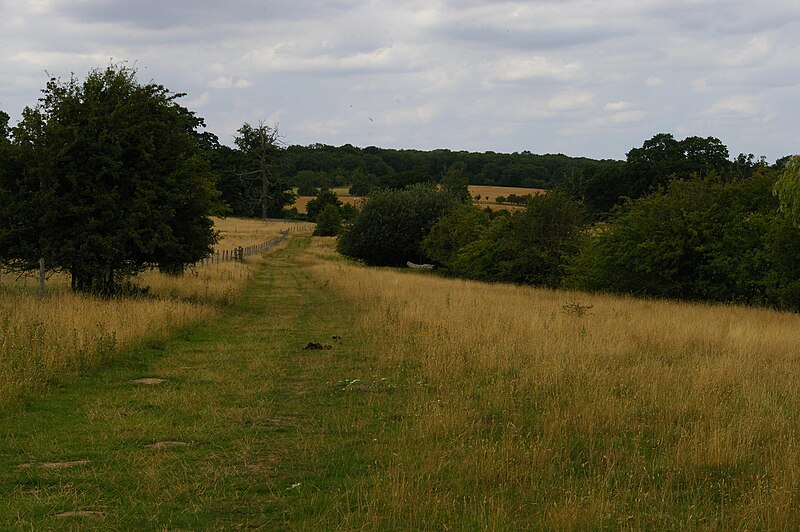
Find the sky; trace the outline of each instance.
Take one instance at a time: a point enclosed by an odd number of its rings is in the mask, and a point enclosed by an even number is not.
[[[49,77],[85,76],[91,69],[122,61],[136,68],[139,83],[155,82],[187,95],[180,102],[206,120],[207,128],[229,146],[242,123],[276,125],[284,144],[346,144],[404,149],[552,153],[622,160],[627,152],[658,133],[720,138],[733,157],[742,152],[769,160],[800,152],[800,4],[795,0],[538,0],[527,1],[455,0],[0,0],[0,108],[17,121],[25,106],[34,106]]]

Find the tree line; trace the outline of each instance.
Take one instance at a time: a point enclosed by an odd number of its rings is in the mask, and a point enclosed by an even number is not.
[[[602,211],[592,210],[588,194],[590,179],[563,183],[546,194],[530,197],[524,210],[512,212],[485,210],[442,187],[419,185],[396,191],[385,190],[371,197],[351,223],[343,226],[337,245],[342,253],[370,265],[401,266],[405,261],[434,263],[443,274],[490,282],[503,282],[667,298],[752,304],[800,311],[800,157],[787,157],[771,165],[748,156],[729,161],[722,143],[708,142],[699,153],[694,137],[680,142],[668,135],[660,135],[631,152],[618,178],[631,187],[615,189],[610,209]]]
[[[74,290],[113,294],[123,288],[130,276],[152,266],[175,275],[209,254],[217,238],[208,214],[278,218],[290,215],[295,190],[316,195],[306,215],[317,223],[317,234],[338,235],[341,252],[370,264],[400,265],[407,261],[436,263],[447,274],[477,279],[682,298],[755,303],[788,308],[800,307],[800,273],[794,263],[800,249],[797,226],[800,210],[797,159],[786,157],[771,165],[748,154],[731,159],[727,148],[719,139],[658,134],[628,152],[625,161],[600,161],[556,155],[480,153],[324,146],[284,146],[275,126],[243,123],[230,148],[204,129],[203,119],[178,103],[182,95],[155,83],[138,83],[135,71],[121,64],[91,71],[85,79],[49,79],[36,105],[26,108],[13,128],[8,115],[0,112],[0,261],[5,269],[32,271],[42,258],[50,271],[69,272]],[[470,202],[468,184],[499,184],[548,188],[549,194],[512,198],[527,207],[515,213],[483,211]],[[329,188],[343,185],[369,199],[360,210],[344,203]]]

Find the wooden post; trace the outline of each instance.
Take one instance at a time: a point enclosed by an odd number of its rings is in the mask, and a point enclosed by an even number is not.
[[[45,266],[44,259],[40,257],[39,262],[39,297],[44,297],[45,293]]]

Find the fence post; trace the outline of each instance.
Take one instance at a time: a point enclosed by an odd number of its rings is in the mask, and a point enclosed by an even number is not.
[[[39,297],[44,297],[45,293],[45,265],[44,258],[39,258],[39,291],[38,293]]]

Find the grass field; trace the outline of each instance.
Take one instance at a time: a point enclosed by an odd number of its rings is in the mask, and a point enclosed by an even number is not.
[[[144,272],[132,280],[138,285],[149,288],[149,297],[106,300],[69,291],[69,276],[56,274],[46,282],[46,297],[42,299],[36,295],[38,281],[31,277],[20,278],[8,273],[3,274],[0,292],[0,409],[50,384],[110,361],[116,353],[141,341],[161,337],[190,322],[209,319],[218,314],[220,305],[225,305],[239,297],[251,273],[251,264],[230,262],[191,268],[181,277],[167,276],[155,271]],[[268,222],[228,218],[214,220],[222,235],[219,245],[225,248],[261,243],[277,235],[290,225],[282,222]],[[252,257],[247,263],[257,262],[260,258]]]
[[[260,260],[242,298],[218,309],[215,319],[122,353],[102,371],[56,389],[0,421],[0,527],[24,529],[499,529],[794,530],[800,528],[800,353],[795,346],[799,315],[731,306],[695,305],[476,283],[390,269],[365,269],[337,257],[330,239],[300,237]],[[155,387],[134,383],[141,376],[166,379]],[[309,341],[330,345],[330,349],[304,350]]]
[[[393,432],[395,439],[363,498],[359,519],[381,524],[444,527],[455,522],[467,523],[467,528],[611,529],[797,529],[800,525],[800,382],[796,377],[800,359],[796,338],[800,316],[756,309],[649,301],[468,282],[382,270],[366,270],[339,262],[314,265],[314,274],[365,311],[359,325],[381,356],[375,372],[402,392],[408,404]]]

